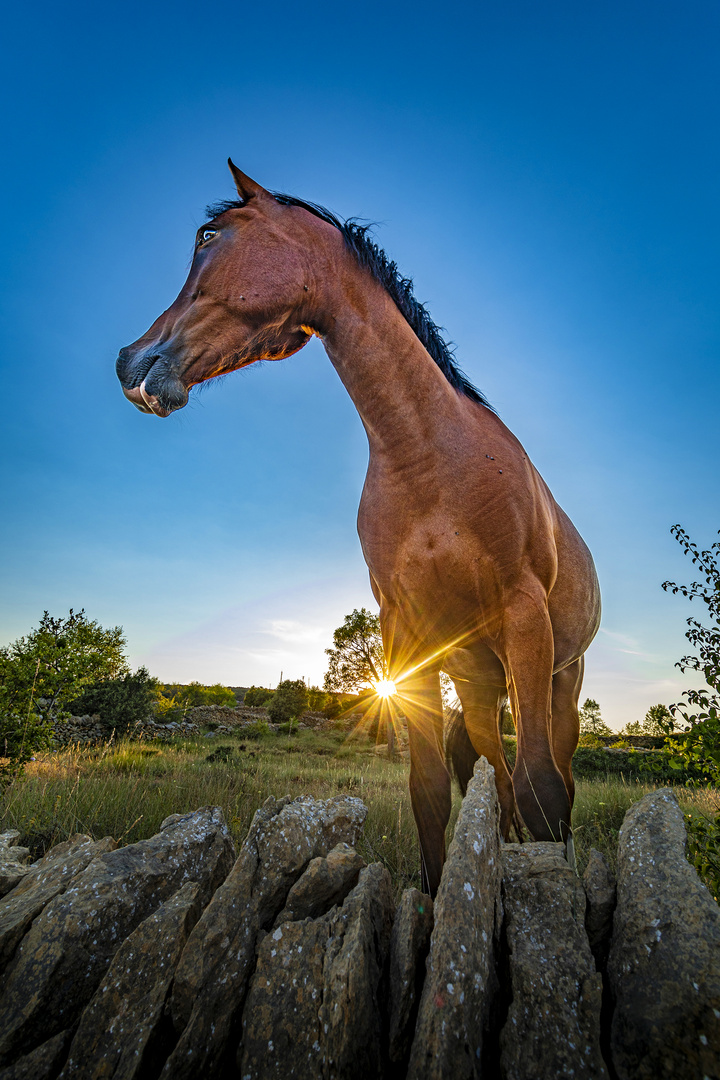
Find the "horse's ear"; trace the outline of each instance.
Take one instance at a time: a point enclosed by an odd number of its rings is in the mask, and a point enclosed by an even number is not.
[[[239,197],[245,202],[260,195],[266,195],[267,191],[236,167],[231,158],[228,158],[228,164],[234,180]]]

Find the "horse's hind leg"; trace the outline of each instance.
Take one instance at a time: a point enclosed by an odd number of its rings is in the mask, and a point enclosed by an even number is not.
[[[553,676],[552,691],[552,738],[553,756],[564,781],[572,808],[575,788],[571,765],[573,755],[577,747],[579,735],[579,724],[578,703],[584,672],[584,656],[580,658]]]
[[[565,781],[556,764],[551,746],[551,702],[554,650],[553,634],[549,616],[541,598],[528,595],[507,611],[505,621],[504,659],[513,714],[517,730],[517,756],[513,774],[513,786],[517,805],[526,826],[535,840],[562,841],[567,837],[570,821],[570,800]]]

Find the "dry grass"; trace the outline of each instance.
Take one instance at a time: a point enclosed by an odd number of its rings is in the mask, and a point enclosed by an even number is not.
[[[72,749],[40,756],[28,765],[25,776],[6,787],[0,802],[0,829],[17,828],[36,858],[52,845],[79,831],[98,837],[109,835],[126,844],[152,835],[168,815],[211,804],[221,806],[239,847],[256,809],[269,796],[308,794],[320,799],[343,793],[360,796],[369,809],[360,850],[368,861],[378,860],[387,865],[397,889],[420,885],[418,843],[409,799],[407,762],[378,755],[367,741],[352,741],[340,732],[321,734],[303,731],[294,736],[261,733],[253,740],[240,736],[176,741],[170,744],[122,742],[97,749]],[[581,873],[593,845],[603,852],[614,866],[618,831],[627,808],[652,787],[619,781],[583,781],[578,784],[574,820],[578,863]],[[703,808],[703,797],[677,789],[685,808]],[[461,801],[454,784],[452,815],[447,838],[451,836]],[[217,752],[227,746],[229,754]]]
[[[302,732],[293,737],[270,735],[243,742],[240,737],[175,741],[171,744],[123,742],[96,750],[69,749],[58,753],[41,755],[27,766],[25,776],[8,786],[0,803],[1,829],[17,828],[36,858],[53,844],[80,831],[97,837],[110,835],[127,844],[152,835],[169,814],[187,812],[205,804],[221,806],[239,847],[255,811],[268,796],[308,794],[321,799],[343,793],[360,797],[369,807],[361,850],[367,861],[382,860],[400,888],[419,884],[419,853],[408,793],[406,762],[378,756],[370,744],[350,742],[341,734],[316,735]],[[228,760],[207,761],[220,747],[231,748]]]

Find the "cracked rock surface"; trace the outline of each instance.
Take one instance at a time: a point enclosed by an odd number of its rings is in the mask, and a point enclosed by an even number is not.
[[[368,810],[359,799],[341,795],[323,802],[304,795],[293,800],[270,797],[255,815],[237,861],[194,928],[180,960],[171,997],[171,1014],[180,1040],[163,1068],[163,1080],[193,1080],[205,1070],[211,1075],[218,1071],[231,1043],[255,961],[259,932],[268,930],[285,905],[289,891],[313,858],[326,857],[340,842],[355,846]]]
[[[502,850],[505,926],[512,999],[501,1037],[501,1071],[506,1080],[536,1080],[540,1077],[573,1077],[577,1080],[607,1080],[607,1073],[600,1049],[600,1017],[602,998],[602,978],[596,970],[585,928],[585,893],[580,881],[566,861],[563,843],[505,844]]]
[[[150,839],[99,855],[37,916],[16,951],[0,1002],[0,1064],[4,1066],[75,1023],[106,971],[115,952],[136,926],[188,880],[200,882],[203,899],[207,900],[229,869],[235,851],[221,811],[209,806],[176,820]]]
[[[59,1080],[83,1080],[89,1076],[128,1080],[146,1076],[153,1071],[153,1051],[164,1016],[165,1003],[177,963],[190,931],[199,917],[201,886],[195,882],[188,882],[135,929],[121,945],[94,996],[84,1011]]]
[[[612,931],[613,916],[616,900],[616,880],[603,855],[595,849],[591,848],[587,865],[582,879],[587,901],[585,924],[591,949],[596,960],[596,964],[600,969],[606,966]]]
[[[0,901],[0,973],[7,968],[21,940],[33,921],[50,901],[65,890],[76,875],[85,869],[94,858],[117,847],[114,840],[108,837],[96,842],[86,835],[79,834],[66,841],[55,845],[41,860],[31,865],[15,887]]]
[[[619,835],[617,899],[608,971],[615,1002],[611,1034],[613,1061],[620,1080],[681,1080],[720,1076],[720,909],[685,857],[686,833],[684,819],[674,793],[668,788],[650,793],[629,808]]]
[[[238,1056],[240,1075],[247,1080],[286,1080],[290,1061],[291,1075],[298,1080],[365,1080],[382,1075],[383,976],[389,949],[394,904],[389,873],[379,862],[362,869],[357,885],[341,904],[320,918],[281,924],[264,938],[259,948],[257,967],[250,986],[244,1010],[242,1041]]]
[[[326,857],[313,858],[301,876],[289,891],[284,909],[275,919],[276,926],[286,922],[318,917],[335,904],[341,902],[357,882],[360,871],[366,864],[361,856],[346,842],[335,846]]]
[[[463,1080],[481,1075],[482,1048],[493,999],[497,989],[496,950],[502,916],[499,812],[493,769],[483,756],[478,761],[463,801],[434,906],[434,921],[423,989],[407,1075],[410,1080]]]
[[[19,830],[9,830],[0,834],[0,898],[14,888],[30,868],[29,862],[30,850],[15,843],[20,837]]]
[[[391,941],[389,982],[389,1047],[388,1054],[390,1062],[399,1066],[407,1056],[414,1031],[415,1021],[425,975],[425,965],[433,924],[433,900],[413,887],[403,892],[393,925]]]

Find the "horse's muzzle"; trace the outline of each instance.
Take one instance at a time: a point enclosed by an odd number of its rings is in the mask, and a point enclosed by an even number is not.
[[[188,400],[188,391],[182,382],[169,359],[161,354],[149,353],[133,354],[132,348],[121,350],[116,365],[117,374],[123,388],[124,395],[141,411],[165,417],[185,406]]]

